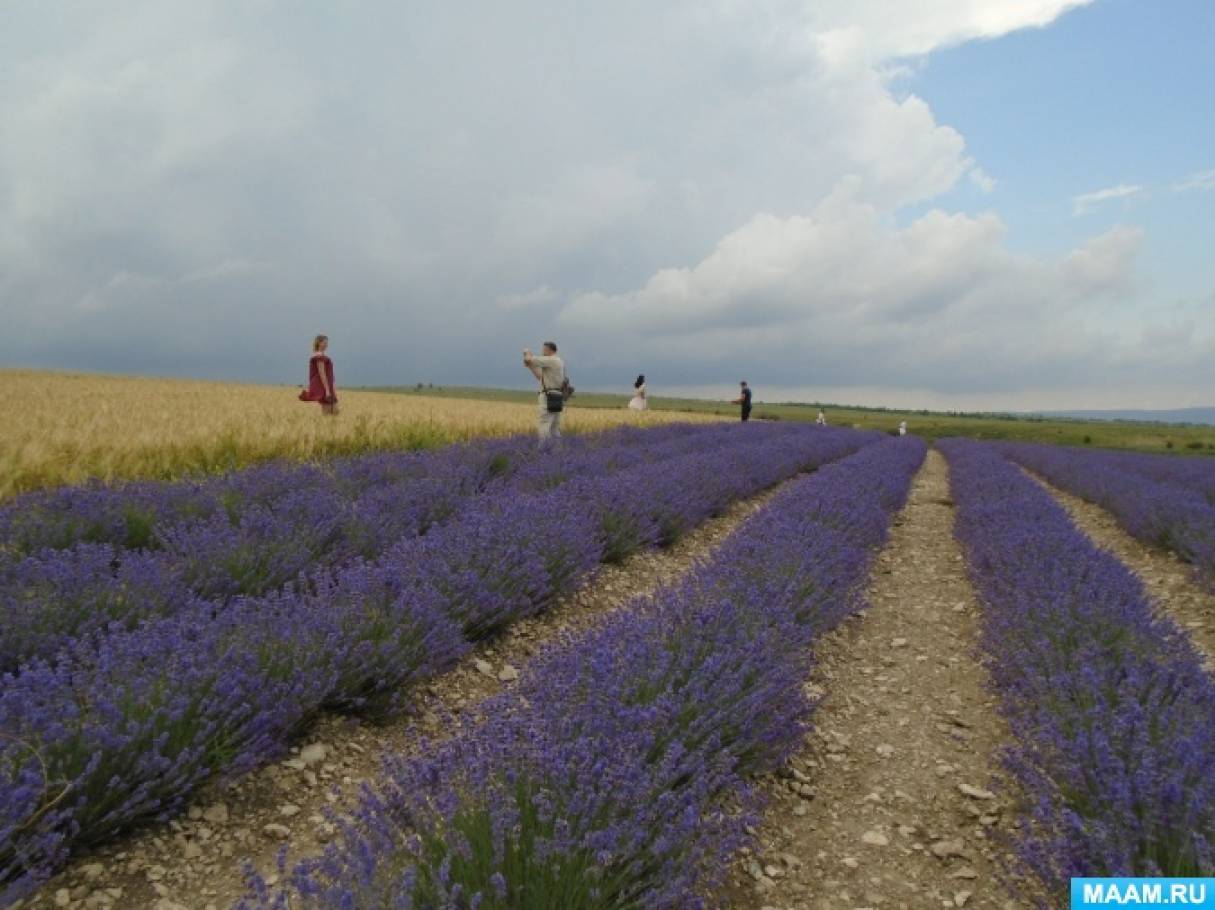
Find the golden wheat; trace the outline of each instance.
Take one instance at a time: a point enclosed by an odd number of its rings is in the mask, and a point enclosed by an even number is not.
[[[303,459],[376,450],[428,447],[472,438],[534,431],[536,419],[535,405],[340,390],[341,415],[324,418],[318,405],[297,401],[298,390],[290,387],[0,369],[0,382],[15,393],[16,412],[0,442],[0,498],[26,490],[92,479],[169,478],[189,473],[223,471],[274,457]],[[639,414],[622,410],[580,408],[571,403],[562,425],[575,434],[627,423],[651,424],[675,420],[704,421],[712,417],[670,411]]]

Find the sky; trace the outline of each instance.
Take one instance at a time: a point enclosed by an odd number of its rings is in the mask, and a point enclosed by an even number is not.
[[[259,0],[9,0],[0,52],[0,365],[302,384],[312,336],[328,333],[339,384],[529,385],[520,350],[556,339],[578,388],[625,391],[645,372],[652,394],[727,395],[745,378],[762,399],[961,409],[1164,408],[1215,404],[1215,117],[1214,4],[1201,0],[684,0],[601,4]]]

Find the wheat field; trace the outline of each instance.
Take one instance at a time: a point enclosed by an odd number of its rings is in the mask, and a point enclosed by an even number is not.
[[[3,369],[0,376],[16,407],[7,431],[0,439],[0,498],[33,489],[94,479],[170,478],[192,473],[225,471],[274,457],[305,459],[378,450],[429,447],[473,438],[535,431],[536,405],[414,396],[340,389],[341,414],[325,418],[316,404],[299,402],[294,387]],[[669,411],[645,413],[578,407],[574,398],[563,420],[563,429],[574,433],[598,430],[625,423],[646,425],[674,421],[710,421],[714,417]]]

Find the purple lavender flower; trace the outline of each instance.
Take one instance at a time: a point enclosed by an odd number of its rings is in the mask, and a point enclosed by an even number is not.
[[[812,639],[860,605],[858,593],[871,557],[925,452],[922,442],[906,439],[881,442],[792,485],[740,529],[737,543],[686,581],[618,613],[589,634],[551,647],[529,666],[515,691],[495,698],[452,740],[433,744],[419,757],[389,761],[386,787],[367,794],[339,844],[293,870],[289,890],[276,893],[256,881],[244,907],[515,907],[696,907],[706,905],[732,853],[742,846],[759,800],[747,777],[778,766],[798,744],[812,708],[803,691]]]
[[[1000,449],[1008,458],[1043,475],[1049,482],[1109,510],[1130,534],[1148,543],[1176,551],[1182,558],[1194,564],[1208,585],[1215,585],[1215,500],[1215,464],[1201,460],[1021,444],[1005,444]]]
[[[65,550],[45,550],[27,557],[0,560],[0,672],[15,672],[21,663],[36,658],[50,659],[75,639],[88,639],[104,631],[133,628],[142,621],[176,612],[194,599],[179,573],[160,556],[141,551],[124,551],[105,544],[80,544]]]
[[[1007,760],[1025,795],[1027,818],[1020,831],[1019,852],[1025,864],[1063,899],[1070,876],[1211,876],[1215,869],[1215,687],[1188,639],[1169,621],[1156,615],[1138,579],[1112,555],[1094,546],[1050,496],[993,447],[954,440],[940,444],[950,460],[954,500],[958,504],[957,535],[969,554],[972,574],[985,605],[983,644],[994,683],[1015,739]]]
[[[862,499],[890,486],[873,474],[905,479],[918,452],[910,442],[893,459],[873,434],[788,426],[720,427],[623,432],[569,441],[552,464],[534,465],[534,446],[508,440],[417,455],[317,466],[273,465],[201,485],[141,485],[137,503],[150,503],[148,549],[125,549],[131,525],[115,518],[132,487],[92,489],[82,498],[102,521],[76,522],[52,493],[10,504],[0,525],[15,535],[0,545],[0,573],[17,580],[8,662],[14,669],[0,677],[0,885],[7,900],[50,873],[70,852],[147,818],[169,817],[205,780],[242,772],[279,753],[324,709],[378,713],[399,707],[414,683],[450,666],[475,638],[544,608],[588,578],[610,543],[619,551],[675,536],[736,499],[855,451],[862,470],[819,473]],[[663,723],[651,735],[667,777],[705,776],[678,792],[721,793],[740,767],[762,767],[781,755],[781,737],[767,732],[749,741],[726,726]],[[656,842],[665,846],[659,873],[679,883],[686,838],[676,832],[700,824],[721,844],[736,843],[738,822],[718,807],[654,797],[671,829]],[[855,597],[812,585],[792,556],[782,562],[785,590],[808,593],[800,609],[827,615]],[[533,843],[536,857],[559,857],[581,832],[553,802]],[[636,857],[641,834],[621,821],[619,829],[594,828],[593,855]],[[489,900],[460,880],[454,857],[436,879],[450,899]],[[854,549],[821,557],[838,574],[865,561]],[[592,876],[594,899],[624,892],[610,881]],[[752,687],[729,703],[747,711],[763,687]],[[721,680],[737,679],[753,662],[721,666]],[[762,621],[753,631],[774,647],[794,637],[768,634]],[[623,717],[627,725],[664,708],[665,703]],[[706,596],[719,612],[735,609],[733,603]],[[651,864],[629,857],[628,876]],[[724,593],[744,572],[715,582]],[[403,880],[431,881],[419,866]],[[820,527],[811,520],[798,532],[813,537]],[[735,612],[736,631],[753,628]],[[380,483],[400,487],[380,499]]]

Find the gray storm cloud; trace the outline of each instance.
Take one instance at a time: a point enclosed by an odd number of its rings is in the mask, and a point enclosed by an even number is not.
[[[346,382],[519,383],[515,349],[558,331],[576,354],[585,386],[613,383],[639,359],[662,357],[672,370],[667,385],[711,383],[742,345],[762,345],[769,382],[798,383],[812,353],[817,383],[1015,390],[1027,374],[1072,382],[1077,370],[1134,372],[1141,336],[1105,325],[1100,313],[1133,293],[1138,231],[1118,227],[1057,260],[1041,261],[1008,252],[1001,218],[933,211],[898,229],[893,216],[969,180],[980,188],[992,184],[955,129],[937,122],[927,102],[891,91],[891,64],[945,45],[1048,24],[1082,0],[935,0],[914,6],[895,2],[621,3],[563,9],[546,3],[429,5],[362,2],[301,8],[285,2],[129,2],[62,6],[25,2],[10,5],[0,48],[0,283],[0,362],[296,381],[301,350],[318,330],[329,333]]]

